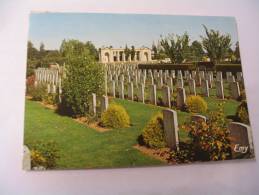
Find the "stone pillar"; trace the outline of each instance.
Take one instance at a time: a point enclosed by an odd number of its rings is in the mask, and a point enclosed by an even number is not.
[[[108,96],[103,95],[101,99],[101,113],[107,110],[109,105],[108,98]]]
[[[117,62],[120,62],[120,54],[118,50],[116,53]]]
[[[167,86],[163,86],[162,89],[162,101],[164,106],[171,108],[171,97],[170,88]]]
[[[137,61],[137,52],[135,52],[134,59],[133,61]]]
[[[24,145],[23,148],[23,170],[29,171],[29,169],[30,171],[32,167],[31,166],[31,155],[30,151],[28,147]]]
[[[229,83],[230,87],[231,96],[232,98],[237,100],[240,96],[240,92],[239,83],[237,82],[231,82]]]
[[[193,79],[191,79],[188,81],[189,85],[189,90],[191,95],[195,95],[196,97],[196,89],[195,80]]]
[[[209,87],[208,80],[202,80],[201,85],[202,94],[206,97],[209,97]]]
[[[130,82],[128,85],[128,99],[133,101],[134,99],[134,87],[132,86],[134,86],[133,83],[134,82]]]
[[[223,81],[222,80],[220,81],[216,80],[218,81],[215,81],[216,89],[216,96],[221,99],[224,99],[224,92]]]
[[[186,100],[186,96],[185,89],[183,88],[177,88],[177,96],[176,101],[177,107],[178,109],[182,109],[185,104]]]
[[[123,51],[122,56],[122,61],[125,62],[126,60],[125,53]]]
[[[129,54],[128,59],[129,62],[131,62],[131,54]]]
[[[124,99],[124,82],[122,81],[120,81],[119,90],[119,97],[122,99]]]
[[[254,150],[252,136],[252,132],[250,126],[241,123],[235,122],[231,122],[228,127],[230,132],[230,142],[231,148],[232,158],[238,158],[243,156],[246,155],[250,156],[250,157],[254,155]]]
[[[179,150],[179,141],[178,132],[179,128],[178,125],[177,112],[173,110],[169,109],[165,109],[164,111],[163,109],[163,117],[164,131],[167,145],[172,149],[176,149]]]
[[[145,103],[145,91],[144,90],[145,88],[143,83],[141,83],[139,89],[138,97],[138,101],[139,101],[143,103]]]
[[[150,85],[150,103],[156,105],[157,105],[157,98],[156,95],[157,97],[156,92],[156,85]]]

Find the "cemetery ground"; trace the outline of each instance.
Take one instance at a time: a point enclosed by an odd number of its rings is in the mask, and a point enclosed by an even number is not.
[[[46,108],[39,102],[28,100],[26,100],[25,115],[25,145],[29,144],[35,141],[56,141],[60,157],[57,161],[57,165],[54,169],[70,169],[93,168],[103,168],[124,167],[166,165],[167,163],[160,159],[154,158],[154,156],[145,154],[134,147],[138,144],[138,139],[147,123],[153,115],[165,108],[163,107],[127,100],[113,98],[109,101],[122,105],[126,110],[130,117],[131,126],[127,128],[113,129],[104,132],[100,132],[76,121],[69,117],[59,115],[54,110]],[[217,110],[218,103],[225,101],[224,108],[224,112],[225,116],[234,116],[239,103],[238,101],[229,99],[221,100],[216,98],[214,90],[211,90],[211,97],[204,97],[204,98],[208,104],[208,109],[207,113],[214,110]],[[191,113],[177,110],[179,129],[180,141],[188,142],[188,132],[181,129],[181,125],[190,120]],[[196,90],[199,94],[199,89]]]

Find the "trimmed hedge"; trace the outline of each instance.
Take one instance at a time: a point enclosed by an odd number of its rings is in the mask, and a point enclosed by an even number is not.
[[[165,137],[164,133],[163,122],[163,117],[162,113],[159,113],[157,114],[151,118],[151,119],[143,130],[142,134],[144,143],[149,147],[154,148],[161,148],[166,147]]]
[[[130,118],[128,114],[124,108],[120,105],[115,104],[111,104],[106,111],[102,113],[101,118],[101,122],[103,126],[113,128],[121,128],[128,127],[130,124]]]
[[[206,112],[208,107],[206,101],[200,96],[196,96],[190,95],[192,96],[188,96],[186,102],[187,108],[189,112],[196,113],[204,113]]]

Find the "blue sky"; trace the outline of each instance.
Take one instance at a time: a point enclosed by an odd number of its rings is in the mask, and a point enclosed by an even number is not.
[[[58,49],[63,39],[77,39],[83,41],[91,41],[98,48],[104,46],[122,47],[124,48],[126,44],[129,46],[133,45],[136,47],[146,46],[150,48],[153,42],[159,40],[161,34],[164,36],[172,33],[182,35],[185,31],[189,34],[191,41],[200,40],[200,35],[204,35],[203,24],[210,28],[217,30],[225,34],[227,33],[231,35],[233,46],[238,39],[235,19],[231,17],[193,16],[156,15],[128,14],[104,14],[82,13],[31,13],[30,20],[29,38],[37,49],[42,41],[47,49]]]

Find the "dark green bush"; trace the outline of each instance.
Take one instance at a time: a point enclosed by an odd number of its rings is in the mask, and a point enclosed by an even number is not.
[[[151,118],[151,119],[148,123],[143,130],[142,134],[144,142],[148,147],[155,148],[161,148],[166,147],[165,137],[164,133],[163,124],[163,118],[162,113],[159,113],[157,114]]]

